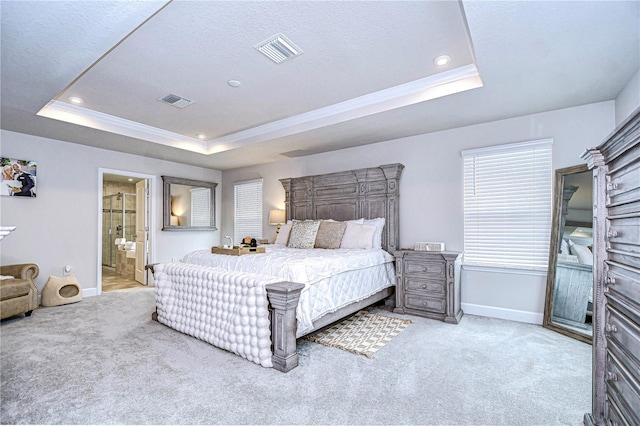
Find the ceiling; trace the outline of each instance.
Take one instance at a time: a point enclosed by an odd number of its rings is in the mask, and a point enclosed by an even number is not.
[[[315,1],[303,2],[255,1],[1,1],[1,125],[2,129],[221,170],[252,165],[551,110],[615,99],[640,66],[640,1],[574,1]],[[277,34],[286,36],[302,54],[277,65],[254,47]],[[157,100],[172,93],[193,103],[181,108]],[[452,60],[442,67],[433,62],[443,54]],[[68,98],[80,97],[85,102],[76,106]],[[227,81],[236,80],[241,85],[232,88]]]

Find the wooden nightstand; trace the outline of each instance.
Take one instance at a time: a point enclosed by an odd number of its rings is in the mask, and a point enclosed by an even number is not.
[[[460,275],[461,253],[448,251],[442,252],[433,252],[406,250],[400,250],[393,253],[396,259],[396,304],[395,313],[410,314],[441,320],[445,322],[457,324],[463,316],[461,305]]]

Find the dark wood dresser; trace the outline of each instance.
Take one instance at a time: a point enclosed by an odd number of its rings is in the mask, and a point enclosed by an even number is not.
[[[445,322],[457,324],[463,315],[460,299],[460,277],[461,253],[448,251],[442,252],[435,252],[403,250],[393,252],[396,259],[396,305],[394,312],[404,314],[411,314],[441,320]]]
[[[593,346],[593,401],[592,412],[585,415],[584,423],[588,425],[640,425],[640,109],[638,109],[607,138],[599,147],[587,150],[583,157],[594,171],[594,327]]]

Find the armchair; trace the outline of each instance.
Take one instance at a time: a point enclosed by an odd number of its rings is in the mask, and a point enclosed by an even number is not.
[[[38,291],[33,281],[39,275],[39,267],[35,264],[19,264],[13,265],[0,266],[0,275],[13,276],[13,279],[6,279],[0,280],[0,319],[3,319],[24,313],[26,316],[30,316],[33,310],[38,307],[37,297]]]

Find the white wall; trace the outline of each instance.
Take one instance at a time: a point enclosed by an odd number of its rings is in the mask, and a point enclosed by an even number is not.
[[[284,190],[277,179],[327,173],[399,162],[406,166],[400,182],[400,247],[412,247],[416,241],[444,241],[449,250],[463,251],[463,198],[461,150],[471,148],[553,137],[553,169],[581,164],[579,157],[586,148],[597,146],[614,127],[614,101],[509,119],[429,134],[425,134],[386,142],[223,172],[222,197],[222,235],[233,235],[233,182],[259,178],[264,178],[264,237],[274,241],[275,227],[268,225],[268,213],[271,208],[284,208]],[[502,273],[464,270],[462,278],[462,301],[467,312],[537,323],[541,323],[547,277],[543,274]]]
[[[162,231],[162,175],[174,176],[221,183],[221,172],[213,170],[106,150],[3,130],[1,134],[0,156],[5,157],[37,161],[37,198],[11,197],[0,197],[0,223],[4,226],[15,225],[18,229],[0,242],[0,264],[37,263],[40,268],[40,275],[35,281],[40,291],[50,275],[62,276],[63,266],[70,264],[86,295],[94,294],[97,287],[98,255],[98,215],[102,206],[98,199],[98,191],[102,184],[99,178],[99,168],[110,169],[156,176],[156,186],[151,198],[155,223],[151,262],[168,262],[173,257],[181,257],[187,252],[220,244],[220,232],[205,231],[171,232]],[[216,202],[220,203],[221,197],[218,189]],[[220,223],[219,213],[216,223]]]
[[[640,106],[640,68],[626,85],[617,97],[615,101],[615,112],[616,126],[621,123]]]

